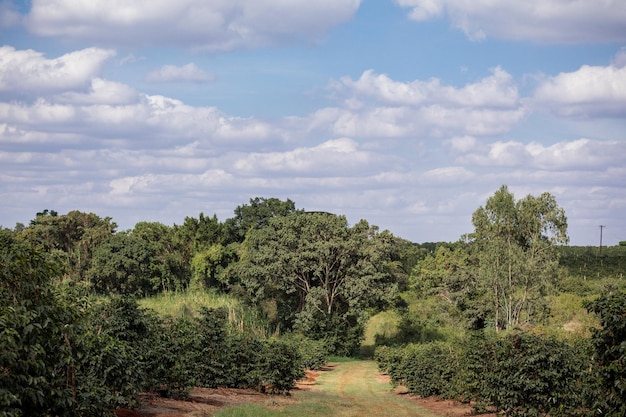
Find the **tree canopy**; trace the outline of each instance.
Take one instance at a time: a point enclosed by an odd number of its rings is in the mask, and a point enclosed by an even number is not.
[[[559,207],[553,195],[544,193],[537,197],[529,195],[517,201],[506,186],[502,186],[486,203],[475,211],[472,217],[474,232],[468,235],[452,250],[440,246],[435,254],[421,261],[413,272],[412,288],[436,292],[455,306],[470,327],[480,327],[489,323],[497,329],[511,329],[523,323],[535,322],[546,315],[544,296],[554,283],[559,269],[557,245],[568,243],[567,230],[567,220],[563,209]]]
[[[243,245],[241,261],[239,267],[243,285],[252,298],[274,308],[277,324],[287,329],[296,329],[315,338],[336,338],[330,342],[336,350],[354,349],[358,343],[366,309],[388,304],[394,299],[397,289],[391,266],[393,238],[389,232],[380,232],[363,220],[350,228],[344,216],[321,213],[293,213],[286,216],[271,217],[266,227],[250,230]]]

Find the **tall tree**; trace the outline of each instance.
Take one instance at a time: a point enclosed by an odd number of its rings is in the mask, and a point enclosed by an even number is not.
[[[363,221],[350,228],[345,217],[324,213],[294,213],[287,216],[272,217],[265,227],[250,230],[243,245],[242,257],[239,267],[244,285],[253,298],[262,302],[271,302],[276,308],[279,323],[288,328],[294,328],[314,337],[331,339],[336,350],[349,350],[358,344],[361,329],[367,308],[384,306],[394,299],[397,287],[393,273],[392,249],[394,245],[393,236],[388,232],[379,233],[377,228]]]
[[[284,216],[297,211],[295,207],[295,203],[289,199],[283,201],[277,198],[267,198],[258,197],[251,198],[249,204],[245,204],[237,207],[234,211],[235,217],[226,220],[225,225],[226,231],[228,238],[228,242],[243,242],[247,232],[251,229],[257,229],[267,225],[270,219],[276,216]]]
[[[529,195],[517,202],[506,186],[502,186],[487,202],[485,206],[475,211],[472,220],[475,230],[470,237],[477,247],[480,262],[479,279],[490,286],[496,328],[512,328],[523,322],[530,321],[541,314],[543,296],[555,278],[558,270],[558,255],[556,245],[568,243],[567,222],[564,210],[559,207],[554,197],[548,193],[544,193],[537,197]]]
[[[441,300],[445,301],[451,309],[452,314],[458,317],[466,328],[476,329],[484,327],[486,319],[492,311],[491,306],[486,298],[489,288],[482,285],[477,269],[478,263],[477,255],[471,246],[464,244],[458,244],[452,249],[447,245],[439,245],[434,253],[428,256],[417,264],[411,275],[411,289],[424,297],[435,295]]]
[[[21,232],[22,238],[32,244],[40,246],[64,263],[70,278],[76,281],[83,281],[90,266],[93,253],[100,244],[115,232],[117,226],[110,217],[102,218],[93,213],[84,213],[77,210],[71,211],[64,215],[59,215],[54,211],[45,210],[36,214],[36,218],[31,221],[29,226]]]
[[[163,291],[169,291],[178,290],[188,287],[191,271],[189,258],[185,251],[185,246],[180,244],[176,237],[174,228],[162,224],[157,222],[138,222],[132,231],[132,236],[142,240],[148,244],[150,248],[151,257],[150,268],[153,282],[160,281],[159,288]]]
[[[90,283],[97,292],[107,294],[111,293],[139,295],[152,295],[161,289],[161,281],[152,268],[154,256],[153,247],[147,242],[129,232],[120,232],[110,237],[98,247],[94,254],[92,265],[87,275]]]
[[[224,229],[224,225],[220,223],[216,215],[211,216],[207,216],[200,212],[198,218],[189,217],[185,217],[183,225],[174,225],[175,233],[180,244],[188,246],[192,254],[206,249],[214,244],[223,243],[225,238]]]

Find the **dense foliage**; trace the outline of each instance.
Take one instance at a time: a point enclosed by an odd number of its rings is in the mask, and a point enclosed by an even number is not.
[[[601,328],[594,329],[592,339],[596,353],[595,362],[601,395],[595,397],[594,408],[600,411],[603,415],[614,416],[621,416],[626,415],[626,292],[608,294],[593,302],[587,304],[587,308],[600,316]]]
[[[221,223],[216,216],[185,217],[181,226],[140,221],[133,229],[118,232],[112,219],[77,211],[62,214],[44,209],[28,224],[0,231],[0,416],[106,416],[119,406],[132,406],[142,389],[172,396],[184,396],[192,386],[246,388],[285,393],[292,389],[305,368],[320,369],[328,353],[356,355],[369,318],[382,311],[394,317],[393,324],[370,337],[380,367],[415,394],[472,401],[478,409],[498,410],[508,415],[626,415],[625,366],[626,314],[623,276],[626,265],[626,247],[580,248],[567,246],[566,215],[549,193],[516,200],[504,185],[473,214],[474,231],[453,243],[411,243],[363,221],[350,226],[345,217],[322,212],[304,212],[290,200],[255,198],[234,210],[234,217]],[[233,319],[233,309],[182,307],[180,315],[160,316],[139,306],[136,298],[176,292],[216,293],[236,299],[265,324],[255,327]]]
[[[82,302],[78,293],[71,288],[57,288],[52,283],[61,273],[57,265],[48,259],[41,251],[15,241],[4,233],[0,247],[0,340],[0,416],[100,416],[110,414],[114,407],[131,402],[138,387],[135,358],[129,346],[120,340],[92,331],[92,317],[87,305]]]
[[[102,301],[84,297],[70,283],[60,283],[61,270],[45,253],[15,240],[11,233],[3,230],[0,234],[0,380],[0,416],[110,416],[116,407],[133,405],[140,390],[156,390],[165,395],[183,395],[193,386],[216,387],[244,387],[283,393],[293,389],[296,380],[303,376],[305,365],[299,345],[293,342],[277,340],[265,340],[230,328],[227,311],[204,309],[197,317],[161,319],[148,311],[139,308],[136,300],[126,297],[115,297]]]
[[[522,333],[510,334],[503,337],[494,335],[488,336],[479,331],[479,336],[470,336],[459,343],[434,342],[397,348],[381,347],[376,351],[376,358],[381,369],[389,374],[393,383],[405,385],[409,391],[421,396],[436,396],[464,401],[474,401],[478,408],[487,408],[513,416],[567,415],[584,414],[588,398],[586,394],[592,376],[587,373],[589,358],[583,346],[571,344],[557,339]]]
[[[397,286],[391,269],[393,237],[387,232],[380,233],[363,220],[350,228],[345,217],[324,213],[295,213],[290,215],[272,218],[264,228],[250,230],[243,245],[242,256],[238,269],[244,287],[252,300],[256,303],[273,306],[276,324],[283,329],[296,330],[315,339],[325,339],[334,353],[349,354],[356,352],[360,343],[366,310],[391,304],[395,297]]]

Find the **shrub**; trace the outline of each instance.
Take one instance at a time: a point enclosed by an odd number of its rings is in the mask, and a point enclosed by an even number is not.
[[[512,416],[573,415],[582,411],[584,404],[583,383],[586,379],[584,372],[586,358],[580,356],[580,351],[565,342],[549,337],[521,333],[486,341],[480,350],[481,364],[473,369],[481,373],[474,376],[482,382],[482,388],[478,392],[478,399]]]
[[[290,344],[292,348],[298,351],[302,361],[302,365],[305,369],[320,370],[326,364],[328,355],[328,348],[323,340],[314,340],[296,333],[292,333],[282,338],[283,340]]]
[[[592,330],[593,334],[592,339],[596,354],[595,370],[597,375],[599,386],[599,391],[595,398],[594,408],[598,409],[603,415],[612,416],[626,416],[626,293],[607,294],[595,301],[587,304],[588,310],[599,315],[601,320],[601,328]]]
[[[115,338],[92,332],[90,311],[92,306],[71,287],[63,288],[61,292],[54,283],[61,273],[58,267],[41,252],[8,239],[3,239],[0,248],[0,416],[109,416],[115,407],[133,402],[138,389],[134,354],[126,343]]]
[[[263,378],[262,382],[269,387],[272,393],[287,393],[294,388],[296,381],[306,376],[302,364],[302,360],[297,349],[293,349],[293,346],[283,341],[276,340],[266,341],[262,361],[262,372]]]

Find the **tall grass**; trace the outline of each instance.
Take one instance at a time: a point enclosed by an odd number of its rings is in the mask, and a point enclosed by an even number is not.
[[[145,298],[139,301],[140,306],[153,310],[161,317],[196,317],[202,307],[211,308],[223,308],[227,310],[229,321],[233,327],[242,332],[250,332],[260,337],[269,337],[269,326],[267,322],[256,309],[246,305],[236,297],[213,290],[195,289],[190,289],[182,292],[164,292],[152,297]]]

